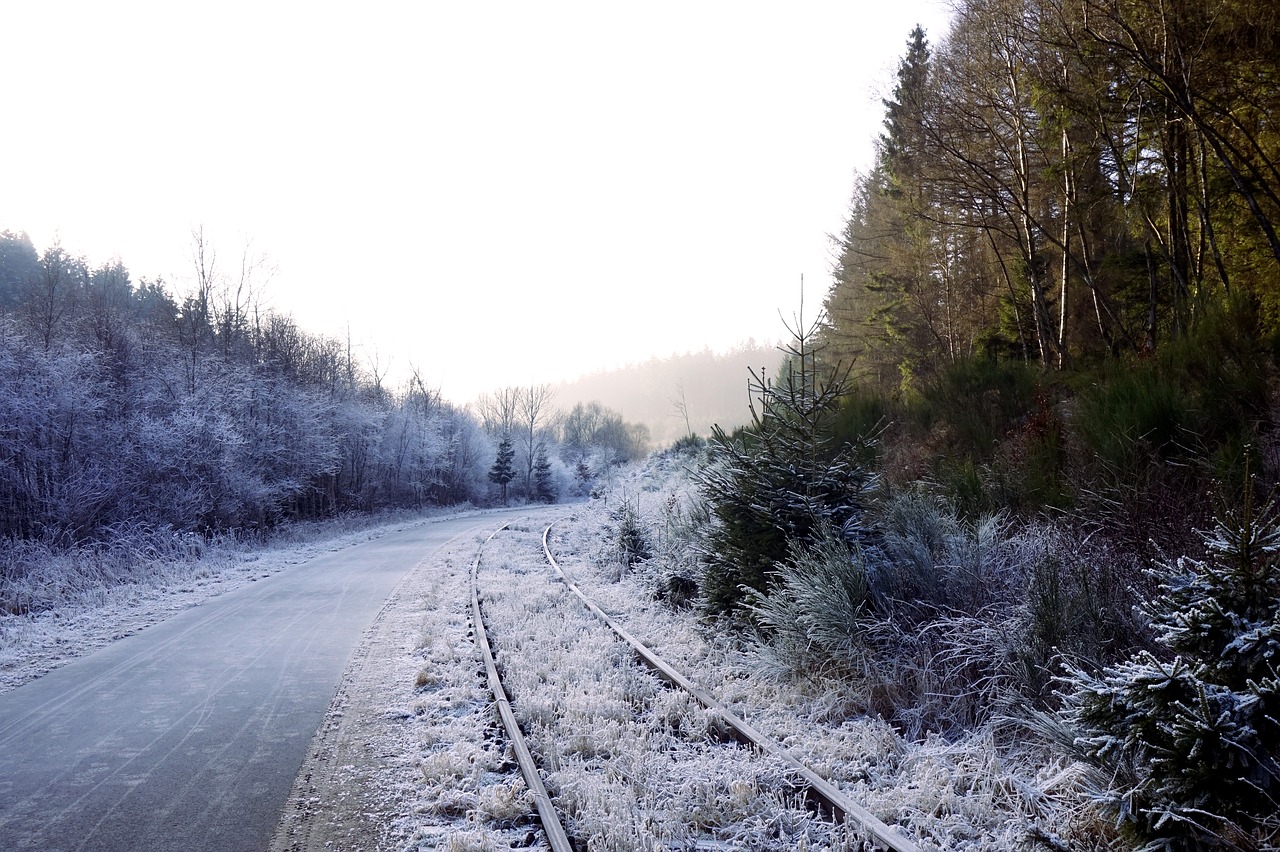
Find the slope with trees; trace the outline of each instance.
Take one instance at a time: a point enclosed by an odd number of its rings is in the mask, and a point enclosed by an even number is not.
[[[688,553],[666,554],[656,594],[690,581],[714,629],[741,627],[761,672],[824,690],[843,711],[888,720],[901,736],[978,744],[997,759],[1071,765],[1035,795],[1059,811],[1028,803],[1023,841],[1031,846],[1129,849],[1276,848],[1275,641],[1275,511],[1262,497],[1280,484],[1280,434],[1276,429],[1280,344],[1280,254],[1276,249],[1280,18],[1270,3],[1181,0],[966,0],[956,6],[952,31],[933,45],[918,28],[908,38],[872,170],[856,182],[817,341],[799,334],[784,369],[771,380],[750,378],[763,412],[737,434],[716,433],[706,449]],[[807,439],[786,422],[820,410]],[[814,352],[814,381],[805,380],[799,351]]]
[[[597,403],[618,413],[630,422],[644,426],[654,446],[666,446],[692,435],[707,436],[716,423],[730,430],[749,421],[748,396],[743,390],[742,377],[748,369],[765,370],[771,374],[780,361],[775,343],[758,343],[750,340],[725,352],[714,352],[710,349],[658,358],[614,370],[590,374],[554,387],[556,397],[566,408]]]
[[[617,417],[603,425],[562,447],[557,413],[549,386],[498,391],[495,403],[474,413],[444,399],[413,370],[398,391],[384,386],[385,367],[367,363],[349,342],[307,332],[286,314],[261,307],[270,265],[249,250],[228,265],[199,229],[192,236],[190,285],[179,295],[162,280],[134,282],[120,258],[95,266],[57,243],[39,252],[24,233],[0,232],[0,608],[21,611],[26,605],[9,599],[10,578],[38,574],[40,553],[79,548],[148,551],[184,535],[258,537],[279,524],[349,513],[508,501],[508,483],[517,480],[519,499],[547,501],[584,493],[609,464],[635,457],[645,442]],[[512,473],[490,478],[503,439],[510,445]],[[561,458],[593,461],[572,472]]]

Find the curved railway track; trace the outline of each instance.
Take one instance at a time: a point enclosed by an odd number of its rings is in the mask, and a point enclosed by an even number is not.
[[[922,852],[919,847],[819,775],[775,741],[735,714],[709,692],[695,684],[636,638],[592,601],[558,563],[551,551],[549,538],[552,527],[548,526],[542,534],[543,555],[558,577],[590,612],[609,627],[620,640],[628,644],[639,660],[670,686],[685,691],[705,709],[714,713],[730,731],[734,738],[780,761],[800,778],[810,798],[823,811],[861,831],[877,848],[894,852]],[[472,616],[475,639],[485,665],[487,681],[500,717],[526,784],[532,793],[548,844],[554,852],[571,852],[574,848],[543,782],[541,773],[516,719],[499,674],[482,610],[478,576],[484,546],[482,543],[471,566],[470,578]],[[505,529],[505,524],[486,539],[485,545]]]
[[[523,777],[534,797],[535,803],[548,843],[554,852],[573,852],[573,847],[561,823],[504,690],[489,640],[481,607],[478,586],[478,572],[483,545],[472,562],[470,574],[472,616],[475,639],[485,665],[487,681],[504,728],[510,741]],[[486,544],[510,525],[505,524],[486,539]]]

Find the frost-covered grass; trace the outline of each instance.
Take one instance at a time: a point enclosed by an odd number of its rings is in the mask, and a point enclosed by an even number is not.
[[[938,728],[923,718],[915,728],[875,711],[866,683],[815,673],[807,677],[772,677],[760,644],[739,623],[709,622],[678,595],[697,571],[688,548],[702,518],[695,491],[678,458],[665,458],[617,479],[601,498],[562,508],[550,540],[561,564],[599,605],[665,658],[886,822],[898,825],[924,849],[1106,848],[1107,829],[1083,803],[1089,780],[1081,767],[1058,755],[1041,738],[998,714],[968,714],[969,724]],[[542,524],[522,523],[486,544],[480,572],[485,610],[508,692],[572,836],[586,849],[859,849],[857,834],[813,815],[803,804],[796,780],[784,767],[723,739],[719,723],[691,699],[660,684],[562,585],[541,555]],[[406,851],[543,848],[529,797],[495,717],[469,630],[467,566],[483,538],[458,544],[422,573],[426,580],[397,594],[420,595],[421,621],[393,687],[397,740],[379,742],[377,754],[387,768],[368,783],[385,784],[400,810],[384,848]],[[314,555],[372,537],[406,523],[316,537],[315,542],[254,550],[238,542],[133,570],[123,581],[88,582],[60,605],[19,616],[0,616],[0,675],[9,686],[53,664],[201,600]],[[918,695],[964,683],[962,648],[981,658],[1000,645],[970,617],[959,615],[933,625],[934,637],[885,662],[884,685],[914,670]],[[958,696],[941,690],[937,703],[986,704],[991,695]],[[994,680],[982,686],[998,696],[1005,688]]]
[[[1089,780],[1080,766],[1054,754],[1025,729],[997,719],[967,732],[911,737],[882,717],[867,714],[863,698],[843,682],[762,677],[759,654],[747,636],[655,599],[673,571],[688,569],[682,549],[694,514],[678,465],[659,471],[661,488],[643,476],[621,479],[605,498],[560,509],[550,540],[560,562],[602,607],[666,658],[855,799],[928,849],[1105,849],[1107,832],[1081,796]],[[857,833],[825,821],[803,806],[796,779],[784,768],[724,739],[719,721],[688,697],[661,684],[564,588],[541,554],[542,521],[518,523],[485,545],[480,571],[483,604],[506,688],[570,833],[582,849],[862,849]],[[382,850],[484,850],[545,847],[528,796],[499,725],[469,630],[467,567],[484,536],[453,546],[448,558],[419,572],[426,580],[401,592],[421,596],[421,624],[399,682],[381,688],[398,709],[398,742],[378,741],[375,752],[388,770],[374,778],[401,807]],[[616,542],[623,501],[636,510],[653,556],[627,569]]]
[[[562,565],[599,605],[672,663],[887,822],[898,825],[925,848],[954,849],[1052,848],[1067,841],[1091,844],[1097,824],[1081,806],[1085,770],[1055,752],[1045,740],[1009,718],[1017,701],[1010,682],[980,678],[963,692],[970,673],[999,667],[990,655],[1008,649],[996,626],[960,615],[928,621],[924,637],[904,637],[899,651],[880,660],[880,676],[869,681],[829,676],[783,677],[740,624],[709,623],[697,612],[662,604],[671,576],[688,570],[682,523],[697,514],[695,494],[676,460],[669,459],[619,485],[615,495],[582,508],[552,531],[552,547]],[[630,569],[620,565],[612,538],[618,533],[619,504],[635,506],[654,545],[655,557]],[[875,706],[915,700],[938,705],[923,712],[949,708],[951,723],[933,730],[927,717],[914,726],[904,725],[902,712],[891,723]],[[999,568],[998,560],[974,557],[954,564],[968,572]],[[1024,556],[1028,545],[1005,547],[1006,561]],[[874,695],[876,690],[899,689],[898,695]]]
[[[468,562],[483,538],[454,548],[446,564],[437,567],[429,587],[412,592],[426,598],[416,652],[420,666],[414,678],[412,717],[400,748],[419,769],[414,788],[408,795],[409,810],[400,820],[407,843],[399,848],[419,850],[483,851],[521,846],[535,833],[532,797],[519,774],[505,739],[500,736],[492,702],[483,678],[478,673],[478,655],[470,633]]]
[[[481,574],[484,606],[508,694],[535,753],[548,770],[547,786],[567,819],[566,830],[589,850],[621,850],[695,847],[700,843],[719,848],[764,849],[855,849],[858,839],[846,829],[816,817],[804,808],[799,783],[784,765],[737,744],[720,742],[715,719],[688,697],[668,689],[636,660],[629,649],[579,603],[540,557],[540,528],[515,527],[504,535],[506,549],[517,543],[518,555],[507,558],[486,557]]]

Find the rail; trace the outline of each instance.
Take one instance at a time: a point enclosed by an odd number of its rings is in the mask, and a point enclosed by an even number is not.
[[[560,821],[523,734],[518,724],[502,684],[485,626],[478,588],[478,571],[483,549],[482,545],[472,563],[470,573],[473,626],[476,643],[480,650],[485,666],[488,684],[523,777],[534,798],[536,809],[552,852],[573,852],[573,847]],[[485,545],[509,525],[505,524],[487,538]]]
[[[725,705],[704,689],[695,684],[663,660],[595,604],[560,566],[550,551],[549,538],[552,527],[548,526],[543,534],[543,547],[545,556],[560,578],[588,609],[607,624],[619,637],[629,644],[640,659],[668,683],[687,692],[706,708],[716,713],[741,739],[761,751],[782,761],[799,775],[815,797],[838,817],[846,817],[880,846],[890,852],[921,852],[920,848],[855,801],[833,784],[820,776],[775,741],[735,714]]]

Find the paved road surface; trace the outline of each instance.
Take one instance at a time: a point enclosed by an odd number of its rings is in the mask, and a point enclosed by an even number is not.
[[[315,559],[206,602],[0,696],[0,850],[88,850],[92,852],[260,852],[268,846],[292,784],[357,642],[400,580],[435,549],[467,530],[496,528],[503,520],[490,516],[432,522]]]

